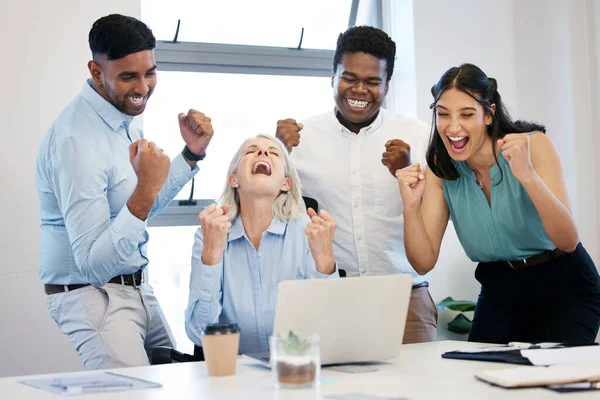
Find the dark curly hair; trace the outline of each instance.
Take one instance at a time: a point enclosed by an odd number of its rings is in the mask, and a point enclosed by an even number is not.
[[[115,14],[111,14],[95,21],[89,33],[89,44],[93,57],[99,54],[104,54],[108,60],[113,60],[122,58],[130,54],[146,50],[153,50],[156,46],[156,40],[151,30],[142,22],[132,17]]]
[[[391,78],[393,73],[394,67],[396,48],[395,42],[382,30],[369,26],[356,26],[348,29],[339,35],[333,61],[333,71],[335,73],[344,53],[350,53],[363,52],[374,56],[380,59],[385,59],[387,68],[387,83]]]
[[[490,78],[479,68],[472,64],[465,63],[458,67],[451,68],[444,73],[440,79],[431,89],[434,101],[430,106],[433,110],[432,123],[432,133],[426,155],[427,164],[431,170],[437,177],[448,180],[457,180],[460,175],[452,163],[451,159],[437,129],[435,108],[442,94],[447,90],[453,88],[465,93],[475,99],[483,108],[486,113],[492,114],[492,123],[487,128],[487,133],[491,140],[494,157],[497,164],[496,151],[496,141],[509,133],[526,133],[536,131],[546,132],[545,126],[536,123],[519,120],[513,122],[497,89],[498,85],[496,79]],[[495,113],[491,108],[491,104],[495,104]]]

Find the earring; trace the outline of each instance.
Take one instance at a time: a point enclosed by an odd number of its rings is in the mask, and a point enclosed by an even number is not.
[[[237,188],[239,188],[239,184],[236,183],[234,187]]]

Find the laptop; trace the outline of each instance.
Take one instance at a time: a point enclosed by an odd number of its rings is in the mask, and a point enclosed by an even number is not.
[[[342,364],[379,361],[396,358],[399,354],[404,332],[412,286],[412,274],[358,277],[350,277],[341,279],[299,280],[284,281],[280,283],[274,326],[274,335],[286,337],[291,330],[298,335],[318,334],[320,338],[320,356],[322,365]],[[245,354],[246,356],[257,359],[264,365],[268,366],[270,357],[268,353]]]

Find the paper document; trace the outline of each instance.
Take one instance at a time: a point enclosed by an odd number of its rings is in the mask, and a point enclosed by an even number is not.
[[[594,363],[600,363],[600,346],[582,346],[580,347],[572,347],[556,349],[521,350],[521,355],[529,360],[534,365],[539,366],[543,366],[565,364]]]
[[[72,395],[108,392],[142,389],[162,387],[162,384],[108,372],[104,373],[41,379],[25,380],[18,381],[19,383],[49,392],[67,396]]]
[[[581,382],[592,382],[600,380],[600,364],[579,364],[575,365],[560,365],[548,367],[541,367],[527,366],[496,370],[489,370],[474,374],[476,377],[487,382],[506,387],[524,387],[545,386],[555,384]]]
[[[562,344],[558,343],[540,343],[536,344],[526,343],[521,343],[513,342],[508,345],[480,347],[481,348],[472,348],[457,350],[461,353],[466,353],[473,354],[478,353],[501,352],[505,352],[512,351],[520,349],[539,348],[543,349],[548,348],[562,347]]]

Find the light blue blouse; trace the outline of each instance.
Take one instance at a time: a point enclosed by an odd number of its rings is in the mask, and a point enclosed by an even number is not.
[[[301,214],[296,218],[286,222],[274,217],[269,227],[263,234],[257,251],[247,237],[240,217],[234,219],[227,241],[227,245],[221,263],[211,266],[204,265],[201,260],[203,245],[203,233],[200,227],[197,231],[193,248],[189,303],[185,315],[186,335],[197,345],[201,345],[201,333],[203,325],[211,323],[237,323],[241,331],[239,352],[243,354],[258,352],[265,352],[269,350],[269,337],[272,336],[279,283],[285,280],[339,278],[337,270],[331,275],[325,275],[317,271],[304,230],[310,220],[306,214]]]

